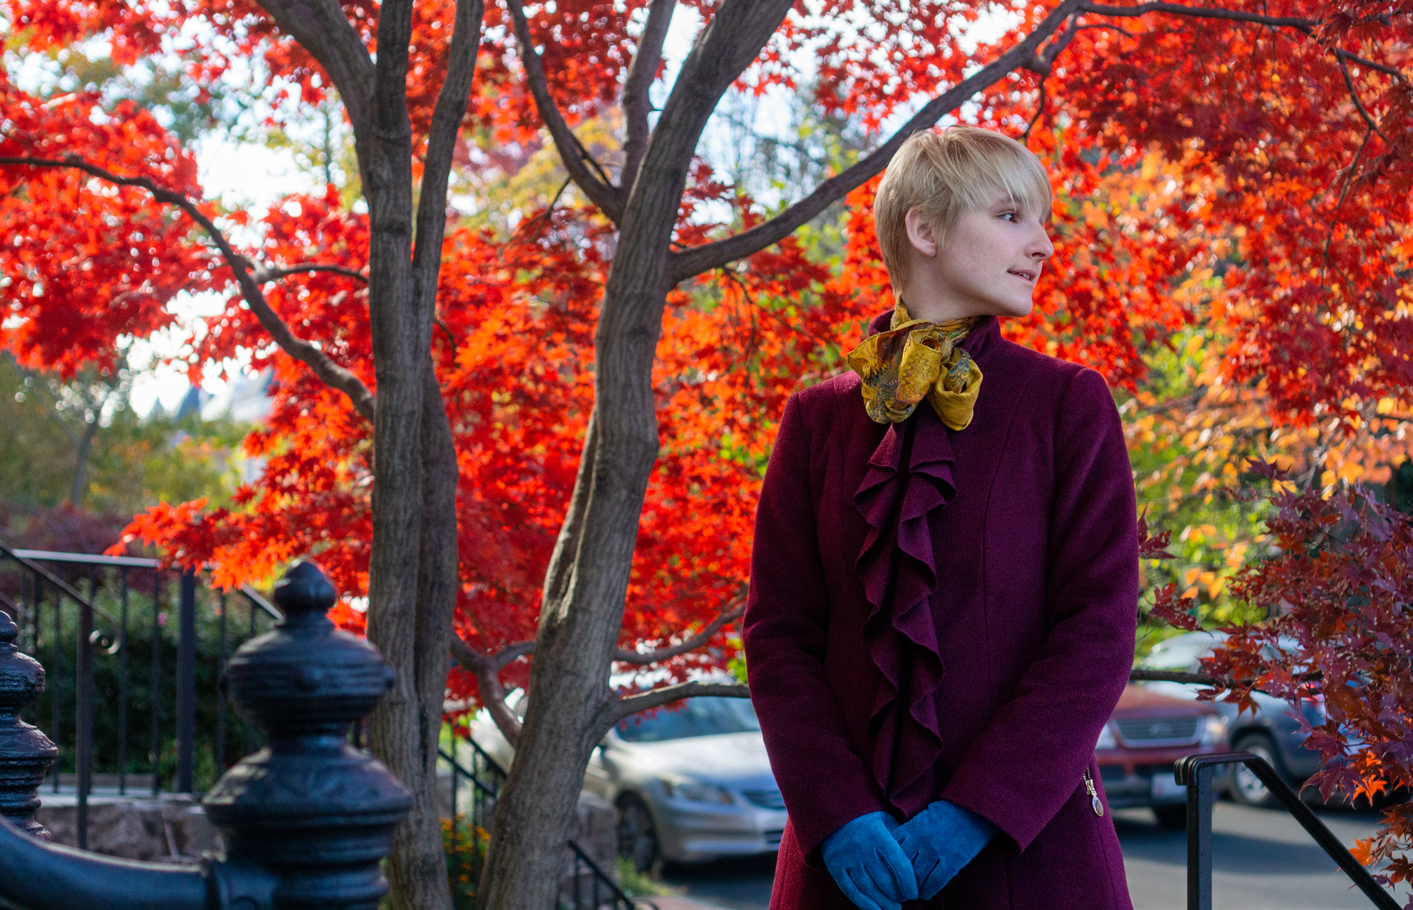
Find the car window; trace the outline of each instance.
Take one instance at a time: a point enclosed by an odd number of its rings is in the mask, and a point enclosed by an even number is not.
[[[707,696],[687,699],[681,707],[666,708],[631,716],[618,724],[617,733],[622,740],[633,742],[652,742],[731,733],[759,731],[760,727],[751,703],[747,699]]]
[[[1179,636],[1159,643],[1139,663],[1140,668],[1154,670],[1197,670],[1199,658],[1207,656],[1213,650],[1217,643],[1211,636],[1195,634]]]

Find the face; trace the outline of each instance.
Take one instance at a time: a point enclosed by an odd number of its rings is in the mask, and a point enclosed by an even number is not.
[[[908,236],[916,252],[909,277],[907,296],[911,311],[913,299],[928,299],[937,314],[953,318],[977,315],[1024,316],[1032,310],[1032,295],[1044,261],[1055,252],[1040,213],[1012,201],[1006,192],[998,190],[986,205],[963,212],[941,243],[917,209],[907,215]]]

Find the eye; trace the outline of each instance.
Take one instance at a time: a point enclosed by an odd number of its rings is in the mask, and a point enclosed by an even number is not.
[[[1020,219],[1019,213],[1013,210],[1005,210],[1000,215],[1001,218],[1013,222],[1018,222]]]

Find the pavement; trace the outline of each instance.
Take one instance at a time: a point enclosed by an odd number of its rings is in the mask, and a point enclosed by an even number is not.
[[[681,896],[655,896],[634,898],[635,903],[642,907],[654,907],[658,910],[728,910],[719,905],[707,903]]]
[[[1373,906],[1338,869],[1293,818],[1284,812],[1249,808],[1223,801],[1214,806],[1213,826],[1214,870],[1214,910],[1354,910]],[[1135,910],[1186,910],[1186,832],[1161,829],[1146,809],[1115,811],[1115,821],[1123,852],[1129,887]],[[672,865],[665,870],[664,883],[681,891],[677,897],[650,899],[661,910],[767,910],[774,869],[773,856],[720,861],[696,866]],[[1315,812],[1345,845],[1369,836],[1379,823],[1379,813],[1319,807]],[[1405,886],[1393,892],[1400,904],[1409,900],[1410,890]]]

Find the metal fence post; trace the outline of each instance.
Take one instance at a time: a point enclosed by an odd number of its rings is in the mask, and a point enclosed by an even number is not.
[[[50,833],[33,818],[40,804],[36,790],[59,751],[43,732],[21,720],[20,713],[39,699],[45,688],[45,672],[38,662],[20,652],[15,644],[20,629],[17,624],[5,611],[0,611],[0,813],[27,834],[48,841]]]
[[[161,681],[162,619],[161,600],[163,587],[161,571],[154,569],[153,575],[151,641],[149,692],[150,712],[150,737],[149,754],[151,769],[151,794],[155,797],[159,794],[161,785],[160,763],[161,759],[161,706],[162,690]]]
[[[89,580],[89,603],[79,605],[79,623],[75,646],[75,692],[76,696],[75,739],[75,782],[77,802],[76,842],[79,849],[88,849],[89,798],[92,784],[94,708],[94,657],[92,647],[94,631],[94,613],[90,603],[95,600],[98,587],[97,569],[91,568]]]
[[[1192,777],[1187,794],[1188,910],[1212,910],[1212,820],[1213,798],[1212,782],[1213,766],[1199,764],[1191,769]]]
[[[129,576],[127,567],[122,567],[120,578],[120,606],[121,616],[118,635],[119,656],[118,721],[118,791],[120,795],[126,795],[126,780],[128,745],[128,709],[130,670],[128,640],[129,614]]]
[[[1350,879],[1353,884],[1381,910],[1399,910],[1399,905],[1301,799],[1265,759],[1246,752],[1191,754],[1174,763],[1175,780],[1188,788],[1188,907],[1210,910],[1212,902],[1212,848],[1211,844],[1212,776],[1215,768],[1237,763],[1245,764],[1266,786],[1271,793]]]
[[[62,679],[62,591],[56,586],[54,591],[53,612],[52,673],[56,685],[50,696],[51,714],[51,722],[50,731],[57,746],[63,741],[62,724],[62,701],[59,684]],[[57,794],[60,788],[61,763],[56,761],[52,769],[52,791]]]
[[[379,864],[391,851],[393,830],[411,808],[411,796],[381,763],[347,742],[349,725],[368,714],[391,687],[394,677],[372,644],[337,629],[324,614],[338,599],[330,582],[312,562],[300,562],[276,586],[274,599],[287,618],[275,630],[246,643],[231,657],[226,670],[227,689],[240,715],[264,731],[270,747],[245,758],[229,771],[201,801],[206,813],[223,833],[232,861],[247,862],[277,872],[280,882],[275,898],[282,910],[301,908],[375,910],[388,888]]]
[[[179,632],[176,687],[177,703],[177,768],[175,790],[181,793],[192,793],[194,784],[193,777],[196,704],[195,674],[196,670],[196,646],[195,573],[189,569],[180,576]]]

